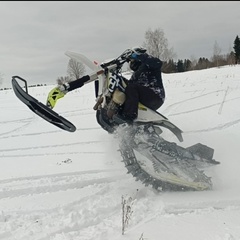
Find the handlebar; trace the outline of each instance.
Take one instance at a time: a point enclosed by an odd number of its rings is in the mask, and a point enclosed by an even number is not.
[[[133,52],[131,49],[128,49],[126,50],[118,57],[117,58],[105,63],[102,63],[100,66],[104,69],[108,69],[109,71],[109,67],[112,65],[116,65],[114,66],[119,69],[123,66],[124,63],[129,61],[130,59],[130,57]],[[111,69],[113,68],[112,66]]]

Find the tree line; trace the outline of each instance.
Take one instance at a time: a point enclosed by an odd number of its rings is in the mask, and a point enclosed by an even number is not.
[[[209,59],[201,56],[198,60],[194,59],[193,60],[187,59],[180,59],[177,61],[173,60],[176,56],[172,48],[168,48],[168,41],[164,34],[163,30],[159,28],[154,30],[148,29],[145,34],[145,40],[142,45],[147,49],[149,54],[159,58],[163,61],[163,65],[162,70],[165,73],[172,73],[183,72],[193,70],[197,70],[215,67],[218,67],[226,65],[232,65],[240,63],[240,40],[238,34],[233,42],[233,50],[229,53],[225,55],[221,54],[221,49],[216,40],[213,48],[213,56]]]

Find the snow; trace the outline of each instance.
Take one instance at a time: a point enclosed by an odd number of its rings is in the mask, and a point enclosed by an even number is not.
[[[183,136],[184,142],[178,144],[186,147],[199,142],[214,148],[214,158],[222,164],[207,169],[205,173],[213,179],[213,190],[198,192],[158,192],[150,187],[146,187],[128,174],[120,155],[116,139],[105,131],[97,124],[93,107],[95,103],[94,86],[89,84],[68,94],[56,104],[55,110],[76,125],[77,131],[73,133],[66,132],[45,121],[31,111],[17,98],[12,90],[0,91],[0,107],[1,111],[0,130],[0,240],[143,240],[240,240],[240,165],[239,161],[240,123],[240,65],[236,65],[175,74],[163,74],[167,96],[165,104],[158,110],[184,131]],[[29,93],[45,104],[48,93],[55,85],[29,88]],[[132,213],[122,235],[122,199],[131,200]],[[165,133],[166,137],[178,142],[170,133]]]

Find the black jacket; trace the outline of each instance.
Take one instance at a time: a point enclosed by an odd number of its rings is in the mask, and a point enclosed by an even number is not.
[[[145,53],[141,55],[137,56],[137,60],[141,62],[139,67],[138,68],[133,74],[130,79],[129,82],[131,82],[145,86],[150,88],[151,89],[162,98],[165,98],[165,93],[163,84],[162,79],[161,66],[162,68],[162,61],[158,58],[152,56]]]

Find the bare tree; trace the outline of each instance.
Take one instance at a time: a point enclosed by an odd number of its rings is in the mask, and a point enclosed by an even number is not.
[[[85,74],[86,70],[84,64],[78,62],[72,59],[70,59],[68,63],[68,67],[67,72],[71,80],[75,80],[78,79]]]
[[[219,65],[219,61],[221,57],[221,49],[218,44],[217,41],[215,41],[213,51],[213,55],[212,60],[215,65],[216,63],[217,68]]]
[[[63,85],[63,84],[71,81],[71,78],[68,76],[64,76],[66,77],[60,76],[62,77],[58,77],[57,80],[56,79],[58,85]]]
[[[191,70],[194,70],[196,65],[197,65],[198,60],[196,58],[194,55],[191,55],[190,59],[191,63]]]
[[[0,85],[2,85],[3,81],[3,75],[4,74],[0,73]]]
[[[159,28],[152,30],[149,28],[145,33],[145,40],[143,44],[143,46],[147,49],[148,53],[154,56],[159,58],[163,61],[167,61],[172,59],[177,56],[176,55],[173,51],[173,48],[168,49],[168,42],[167,38],[166,38],[163,30]]]
[[[234,65],[235,63],[235,56],[233,51],[232,51],[228,54],[227,55],[227,64],[230,65]]]

